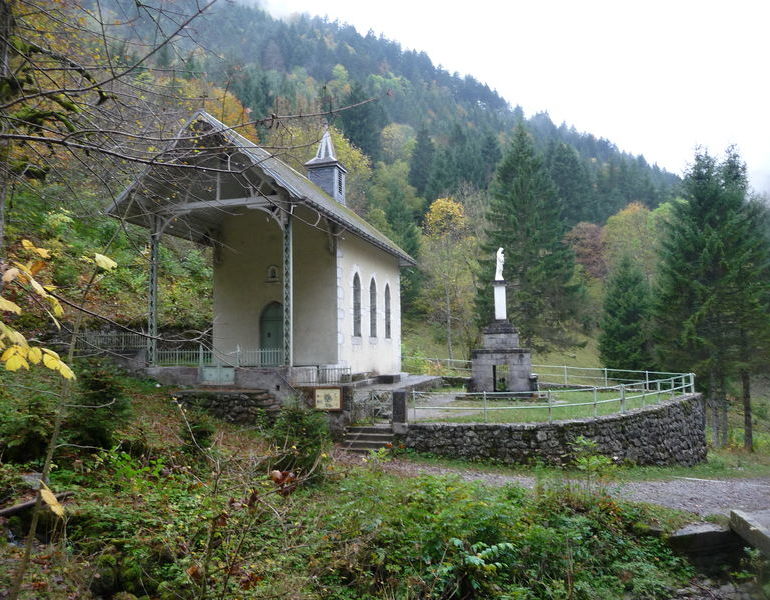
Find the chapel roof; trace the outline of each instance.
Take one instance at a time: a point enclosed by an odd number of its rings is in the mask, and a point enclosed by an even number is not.
[[[123,191],[107,209],[107,213],[148,228],[152,216],[167,213],[169,208],[184,206],[178,200],[189,192],[189,186],[207,187],[210,192],[214,174],[224,172],[245,181],[250,169],[256,169],[271,189],[285,192],[282,196],[290,206],[304,205],[316,211],[331,222],[398,258],[401,266],[412,266],[417,262],[395,243],[348,207],[337,202],[306,177],[265,149],[253,143],[203,110],[199,110],[190,119],[167,150]],[[226,201],[213,200],[194,203],[196,209],[185,212],[185,217],[171,220],[166,233],[204,243],[212,237],[205,231],[215,230],[225,213],[222,209]],[[327,129],[322,139],[316,158],[309,162],[336,162],[333,145]],[[211,160],[223,161],[222,155],[226,155],[227,170],[211,168]],[[171,173],[189,173],[187,183],[177,181],[171,182]],[[194,165],[206,165],[208,171],[198,172]],[[236,209],[238,204],[228,203],[228,209]],[[266,200],[271,197],[260,193],[261,198]]]

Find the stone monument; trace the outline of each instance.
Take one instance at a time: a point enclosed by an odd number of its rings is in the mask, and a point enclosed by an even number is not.
[[[492,283],[494,292],[494,320],[483,330],[481,348],[474,349],[471,354],[472,378],[468,390],[475,392],[530,391],[536,389],[536,379],[532,374],[530,351],[519,347],[519,336],[517,330],[507,319],[506,296],[506,282],[503,277],[504,255],[503,247],[496,251],[496,262],[495,277]]]

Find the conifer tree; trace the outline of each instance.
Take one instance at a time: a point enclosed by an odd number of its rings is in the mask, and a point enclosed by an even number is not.
[[[564,218],[569,226],[581,221],[592,222],[598,215],[597,209],[593,204],[589,174],[574,148],[564,143],[554,143],[549,146],[548,159],[548,169],[564,206]]]
[[[343,130],[347,138],[357,147],[374,160],[378,160],[380,153],[380,132],[387,123],[387,119],[383,109],[379,102],[369,102],[341,112],[340,116]],[[344,100],[345,104],[351,106],[366,101],[369,97],[361,84],[356,81],[352,85],[349,93]]]
[[[562,240],[566,230],[561,213],[561,206],[554,186],[524,127],[520,125],[516,130],[510,147],[499,164],[492,186],[492,197],[487,219],[492,228],[483,249],[481,283],[483,287],[477,303],[479,320],[484,325],[492,316],[490,283],[493,273],[493,257],[497,247],[503,247],[506,255],[504,275],[510,287],[507,297],[509,318],[520,331],[522,341],[528,346],[537,349],[570,345],[573,341],[568,334],[568,323],[574,314],[575,302],[579,294],[579,286],[571,282],[574,269],[574,257],[572,251]]]
[[[427,128],[422,127],[417,134],[415,147],[411,158],[408,178],[410,183],[415,189],[420,197],[425,198],[425,195],[431,173],[435,150],[435,147],[429,135]]]
[[[611,276],[606,290],[599,342],[600,358],[605,367],[626,370],[651,370],[653,365],[650,349],[649,323],[651,314],[650,293],[644,276],[640,268],[626,254],[621,260],[616,270]]]
[[[723,446],[727,440],[727,384],[741,370],[750,370],[752,348],[764,348],[768,305],[770,246],[760,226],[761,215],[746,199],[745,167],[734,149],[730,149],[726,160],[720,164],[706,152],[699,152],[683,183],[687,202],[674,204],[666,238],[663,242],[655,316],[655,334],[663,367],[667,370],[694,370],[708,395],[715,443]]]

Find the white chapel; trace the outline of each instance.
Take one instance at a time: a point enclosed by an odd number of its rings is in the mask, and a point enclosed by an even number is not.
[[[157,254],[162,234],[184,238],[213,247],[214,301],[212,356],[222,365],[232,365],[232,356],[237,356],[237,367],[255,370],[316,368],[339,369],[351,374],[365,373],[376,375],[398,374],[401,369],[401,336],[400,269],[415,265],[414,259],[345,205],[345,168],[336,158],[329,131],[324,132],[315,157],[306,163],[307,175],[301,174],[274,155],[251,142],[201,110],[194,115],[168,149],[109,206],[108,213],[149,230],[151,242],[150,334],[157,333]],[[151,365],[155,358],[152,345],[147,356]]]

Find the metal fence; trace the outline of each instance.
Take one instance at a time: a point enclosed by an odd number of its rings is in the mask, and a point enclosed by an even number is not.
[[[79,352],[102,350],[117,352],[126,351],[136,351],[141,350],[147,347],[147,338],[137,333],[127,332],[108,332],[88,331],[78,332],[75,348]]]
[[[670,374],[666,377],[651,378],[652,372],[638,372],[646,376],[635,380],[627,378],[624,383],[612,385],[594,385],[582,384],[575,388],[562,387],[529,392],[490,392],[466,393],[447,391],[426,392],[412,391],[408,408],[413,420],[458,421],[472,421],[476,420],[500,422],[539,422],[577,418],[589,418],[607,414],[620,413],[658,403],[682,394],[694,392],[694,375],[690,373],[684,374]],[[603,380],[605,376],[604,369],[596,369],[595,379]],[[628,376],[634,372],[624,371]]]
[[[374,390],[354,390],[352,397],[352,402],[349,407],[351,422],[356,423],[366,423],[373,424],[379,420],[390,419],[392,412],[393,390]]]
[[[647,371],[589,367],[577,367],[562,365],[552,365],[532,364],[533,374],[537,374],[539,383],[549,385],[579,386],[586,385],[590,387],[598,385],[607,386],[644,381],[650,383],[662,378],[674,377],[681,374],[675,372]],[[404,369],[412,373],[422,374],[470,376],[472,371],[470,360],[402,355],[402,362]]]
[[[300,366],[292,368],[292,383],[295,385],[313,386],[339,384],[346,383],[351,381],[351,371],[350,367],[325,366],[312,366]]]

